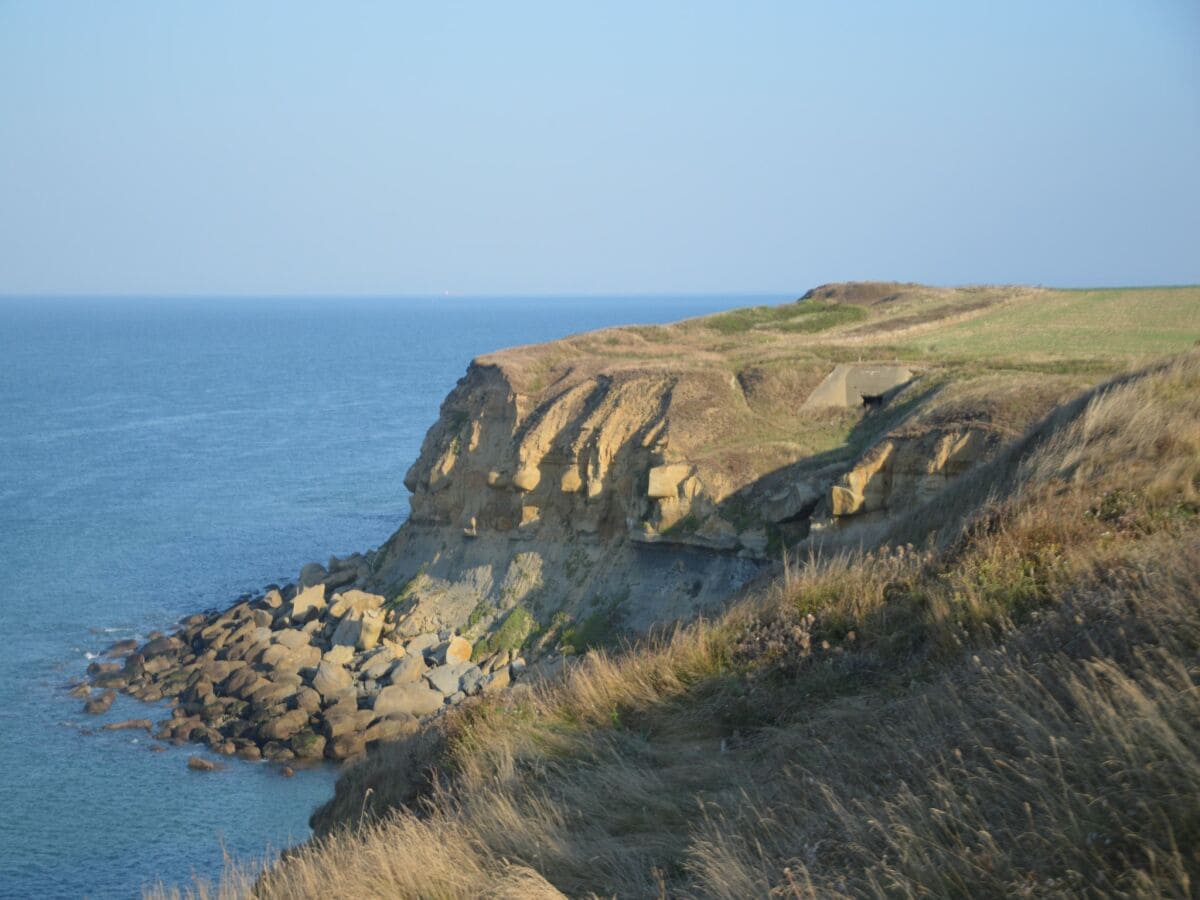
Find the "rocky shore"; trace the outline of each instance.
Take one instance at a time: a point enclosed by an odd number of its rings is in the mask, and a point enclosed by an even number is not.
[[[145,719],[116,725],[148,728],[159,741],[204,743],[216,752],[251,760],[350,760],[361,756],[371,745],[403,736],[471,695],[507,689],[525,669],[525,660],[506,651],[474,652],[471,641],[448,631],[403,636],[398,629],[402,617],[383,596],[351,587],[359,579],[360,556],[324,567],[313,564],[303,568],[299,584],[269,587],[262,594],[244,597],[224,611],[193,615],[173,634],[155,633],[142,646],[126,639],[109,647],[107,659],[90,664],[87,681],[75,686],[75,695],[84,699],[84,713],[106,713],[119,690],[147,703],[167,699],[175,704],[170,716],[154,725]]]

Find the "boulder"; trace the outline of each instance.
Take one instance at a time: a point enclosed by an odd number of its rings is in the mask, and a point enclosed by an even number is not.
[[[310,687],[301,687],[292,699],[295,708],[303,710],[311,715],[319,712],[321,705],[321,698],[318,692],[314,689]]]
[[[222,648],[225,659],[243,659],[257,645],[256,632],[259,626],[251,620],[243,623],[230,633]],[[269,633],[266,639],[269,640]]]
[[[390,741],[415,732],[419,729],[419,723],[415,716],[408,714],[395,714],[381,719],[368,727],[363,733],[363,738],[367,744]]]
[[[383,628],[383,616],[378,612],[363,612],[355,647],[361,651],[371,650],[378,644]]]
[[[404,645],[400,642],[385,637],[381,639],[381,646],[389,650],[395,658],[403,657],[406,653]]]
[[[105,652],[105,656],[112,658],[125,656],[133,652],[137,649],[137,641],[131,638],[117,641],[109,646]]]
[[[322,724],[322,731],[329,740],[335,740],[345,735],[355,733],[358,729],[358,718],[355,712],[342,711],[335,715],[325,715]]]
[[[506,667],[497,670],[490,674],[484,681],[482,685],[482,690],[485,694],[497,692],[505,688],[509,685],[511,678],[509,669]]]
[[[217,640],[228,633],[233,624],[231,620],[221,617],[204,628],[199,633],[199,639],[206,646],[211,645],[218,649],[220,645],[216,644]]]
[[[225,680],[223,688],[224,693],[236,696],[243,697],[254,690],[264,680],[259,673],[243,664],[243,667],[236,670]]]
[[[287,704],[297,692],[300,686],[296,683],[287,681],[274,683],[267,681],[263,686],[256,690],[247,698],[254,709],[260,710]]]
[[[201,667],[202,677],[214,684],[220,684],[230,677],[233,673],[247,666],[247,662],[240,660],[218,660],[214,659],[205,661]]]
[[[343,569],[333,573],[328,574],[324,580],[326,585],[333,590],[355,582],[358,577],[358,573],[356,569],[351,568],[349,569]]]
[[[151,720],[147,719],[131,719],[118,722],[110,723],[103,726],[101,730],[108,731],[143,729],[149,732],[153,726]]]
[[[142,667],[143,672],[152,676],[160,674],[171,668],[171,662],[169,658],[165,656],[159,656],[144,660]],[[139,658],[142,655],[138,654]]]
[[[326,738],[307,729],[305,729],[292,736],[288,745],[297,758],[304,759],[318,759],[324,756],[326,742]]]
[[[163,697],[161,690],[153,685],[146,685],[131,691],[132,696],[143,702],[151,703],[160,701]]]
[[[389,716],[399,712],[408,713],[415,716],[423,716],[440,710],[445,699],[440,692],[420,683],[388,686],[384,688],[376,695],[373,708],[377,716]]]
[[[292,650],[297,650],[303,647],[310,645],[310,636],[304,632],[292,629],[283,629],[273,634],[272,640],[277,644]]]
[[[286,662],[294,657],[293,651],[289,648],[280,644],[273,644],[265,650],[260,658],[259,663],[264,666],[272,669],[280,667],[280,663],[285,663],[284,668],[293,668],[298,671],[299,665],[292,666],[286,665]]]
[[[451,665],[470,661],[473,649],[471,643],[461,636],[453,636],[442,651],[440,657],[443,664]]]
[[[391,651],[383,647],[361,663],[359,670],[362,676],[367,679],[378,680],[388,673],[395,663],[395,658]]]
[[[271,588],[258,602],[263,609],[276,610],[282,607],[283,603],[283,598],[281,592],[276,588]]]
[[[340,622],[334,631],[330,639],[331,645],[336,646],[347,646],[352,648],[356,646],[359,639],[361,627],[361,620],[357,613],[348,613]]]
[[[460,689],[460,682],[462,677],[468,669],[475,668],[468,663],[438,666],[428,671],[425,676],[426,680],[437,690],[447,696],[454,693]]]
[[[228,737],[234,739],[236,743],[243,743],[249,740],[251,735],[256,729],[250,722],[240,718],[232,717],[227,719],[221,727],[221,732]]]
[[[348,670],[343,667],[322,660],[313,679],[312,686],[321,696],[326,701],[352,687],[353,680]]]
[[[263,725],[258,731],[260,738],[269,741],[285,741],[289,739],[308,725],[309,718],[307,713],[299,708],[287,712]]]
[[[348,612],[354,612],[360,614],[381,610],[386,601],[383,596],[354,589],[333,596],[330,606],[329,615],[338,618],[342,617]]]
[[[413,683],[419,681],[428,669],[422,654],[418,652],[408,654],[399,660],[391,669],[389,677],[392,685],[399,685]]]
[[[342,645],[336,645],[327,650],[323,657],[323,661],[336,665],[344,666],[352,660],[354,656],[354,651],[353,647]]]
[[[366,745],[364,736],[357,732],[352,732],[341,735],[327,743],[326,754],[332,759],[341,761],[355,758],[365,753]]]
[[[128,685],[128,680],[125,674],[119,671],[108,671],[96,675],[93,679],[93,683],[96,687],[103,688],[113,688],[119,690],[123,689]]]
[[[140,652],[143,657],[148,660],[158,656],[178,654],[184,648],[183,641],[173,636],[163,636],[152,640],[143,646]]]
[[[302,567],[299,574],[299,585],[303,588],[308,588],[322,584],[327,576],[327,571],[321,564],[314,562],[310,562]]]
[[[426,633],[413,638],[406,643],[405,648],[407,654],[422,655],[431,650],[440,643],[440,639],[436,633]]]
[[[284,673],[298,673],[301,669],[315,668],[320,664],[322,657],[320,649],[312,645],[307,645],[296,650],[291,650],[281,645],[275,644],[267,648],[259,660],[260,664],[272,670],[270,677],[275,678]]]
[[[187,767],[192,770],[207,772],[217,771],[222,768],[221,764],[198,756],[190,756],[187,763]]]
[[[292,600],[288,614],[293,623],[302,623],[318,616],[326,609],[325,588],[323,584],[318,583],[310,586],[299,592]]]
[[[86,714],[93,715],[101,714],[108,711],[114,701],[116,694],[114,690],[106,690],[100,696],[91,698],[86,701],[84,705],[83,710]]]
[[[287,761],[294,758],[294,754],[292,750],[279,741],[269,741],[261,747],[262,756],[267,759],[274,761]]]
[[[470,695],[477,693],[482,687],[483,682],[486,676],[478,666],[470,666],[463,674],[460,679],[459,687],[465,694]]]

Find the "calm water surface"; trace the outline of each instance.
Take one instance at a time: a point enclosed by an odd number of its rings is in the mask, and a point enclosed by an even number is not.
[[[220,774],[192,773],[184,765],[197,746],[154,753],[144,732],[86,733],[109,720],[165,716],[167,709],[119,697],[108,715],[87,718],[63,686],[82,675],[90,657],[116,639],[140,636],[274,580],[293,579],[301,563],[380,545],[408,514],[402,479],[441,403],[472,357],[494,349],[627,322],[662,322],[736,306],[786,299],[726,296],[559,299],[256,300],[0,300],[0,554],[5,643],[0,653],[0,897],[130,897],[158,878],[170,883],[219,873],[223,850],[243,860],[306,838],[309,812],[331,794],[336,771],[323,766],[284,780],[270,766],[233,762]]]

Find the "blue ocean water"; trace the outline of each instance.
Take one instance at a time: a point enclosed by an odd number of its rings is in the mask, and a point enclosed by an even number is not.
[[[121,637],[139,637],[275,580],[292,579],[302,563],[380,545],[408,514],[402,478],[439,406],[472,357],[494,349],[626,322],[661,322],[784,297],[657,297],[551,299],[457,298],[378,300],[0,300],[0,611],[4,619],[0,664],[0,897],[131,897],[156,880],[174,883],[219,873],[224,853],[247,860],[306,838],[309,812],[331,794],[336,770],[322,766],[285,780],[271,766],[233,761],[219,774],[196,773],[184,765],[197,746],[152,753],[145,732],[89,732],[105,722],[134,717],[162,718],[169,710],[121,696],[105,716],[87,717],[63,687],[83,675],[89,656]]]

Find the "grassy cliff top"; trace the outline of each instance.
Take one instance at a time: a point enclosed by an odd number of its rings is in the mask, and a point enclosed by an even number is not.
[[[866,360],[898,360],[917,364],[956,365],[992,369],[1009,367],[1093,375],[1186,350],[1200,340],[1200,286],[1063,290],[1014,286],[933,287],[882,282],[860,282],[821,286],[792,303],[744,308],[661,326],[628,326],[591,332],[548,343],[508,349],[479,358],[480,364],[501,366],[519,391],[537,395],[560,381],[569,370],[575,378],[596,372],[643,368],[721,367],[735,373],[747,367]]]
[[[858,282],[820,286],[791,303],[738,309],[661,326],[627,326],[580,334],[554,342],[508,349],[479,358],[479,364],[499,367],[519,397],[523,410],[537,411],[578,384],[597,379],[639,379],[641,392],[663,394],[669,459],[693,463],[719,500],[792,465],[810,469],[842,464],[889,431],[980,426],[998,434],[1017,434],[1053,405],[1104,376],[1190,348],[1200,340],[1200,287],[1064,290],[1014,286],[935,287],[887,282]],[[880,415],[868,416],[859,408],[808,410],[803,403],[839,363],[901,361],[920,375]]]

